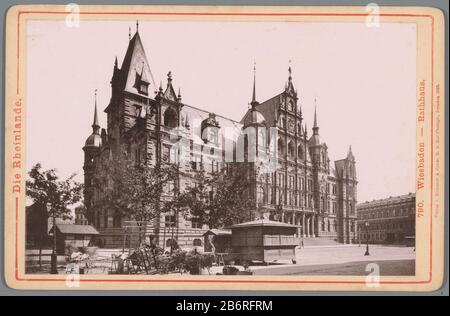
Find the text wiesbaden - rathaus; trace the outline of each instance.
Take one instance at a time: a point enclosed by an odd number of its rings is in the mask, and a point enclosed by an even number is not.
[[[249,128],[255,131],[255,142],[246,142],[247,146],[255,147],[244,149],[257,155],[269,151],[274,144],[276,167],[251,179],[252,199],[254,203],[254,219],[263,218],[298,225],[298,237],[334,239],[342,243],[357,242],[356,207],[357,182],[354,157],[350,147],[346,158],[330,162],[327,145],[320,141],[317,116],[314,112],[314,124],[310,136],[306,124],[302,124],[302,113],[299,105],[297,92],[293,85],[290,67],[287,82],[280,93],[261,103],[257,101],[254,82],[251,106],[239,122],[184,104],[179,91],[174,90],[172,75],[168,73],[166,87],[152,87],[154,82],[138,29],[134,35],[130,37],[128,47],[120,69],[116,58],[111,81],[112,93],[110,101],[104,111],[107,116],[107,128],[101,128],[98,122],[97,103],[94,112],[93,131],[86,141],[83,150],[85,155],[84,162],[85,200],[89,222],[99,230],[102,244],[107,247],[122,247],[123,227],[129,220],[102,206],[100,200],[104,188],[93,184],[97,174],[103,172],[102,166],[120,148],[126,147],[133,159],[146,162],[150,167],[162,162],[170,162],[173,149],[173,131],[183,129],[188,148],[178,164],[181,176],[178,180],[180,191],[193,183],[192,175],[201,165],[207,173],[226,164],[239,164],[236,153],[230,154],[234,161],[223,160],[217,163],[208,156],[209,148],[226,150],[225,142],[232,142],[235,152]],[[209,227],[188,216],[161,214],[147,232],[152,240],[160,246],[164,245],[176,229],[176,241],[181,247],[200,243]],[[276,129],[276,139],[269,137],[269,132],[260,134],[259,130],[270,130]],[[259,170],[258,163],[244,165]],[[199,128],[200,142],[196,137],[197,131],[188,131]],[[192,146],[195,141],[198,146]]]

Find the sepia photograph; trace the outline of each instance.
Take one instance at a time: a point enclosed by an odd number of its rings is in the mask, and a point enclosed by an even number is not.
[[[16,209],[23,208],[20,224],[23,234],[15,243],[20,255],[15,269],[27,278],[59,276],[68,288],[80,286],[84,278],[146,280],[207,278],[215,281],[254,280],[275,277],[288,281],[338,278],[379,288],[380,279],[413,280],[427,273],[417,259],[428,251],[417,243],[425,229],[417,227],[429,216],[421,188],[429,186],[427,145],[418,145],[421,120],[428,122],[430,80],[422,75],[422,25],[413,20],[384,20],[370,15],[353,20],[313,17],[242,17],[238,14],[196,17],[147,15],[143,6],[134,15],[79,15],[93,7],[53,6],[66,14],[23,17],[20,46],[19,97],[13,104],[13,111],[22,121],[24,127],[12,130],[16,152],[11,163],[24,174],[12,188],[22,198],[16,200]]]

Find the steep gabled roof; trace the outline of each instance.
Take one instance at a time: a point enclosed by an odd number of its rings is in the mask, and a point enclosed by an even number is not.
[[[121,88],[129,92],[139,94],[138,90],[135,86],[136,80],[136,76],[140,76],[141,80],[148,80],[150,77],[149,84],[150,82],[149,91],[156,90],[156,85],[152,74],[150,68],[143,46],[142,42],[140,38],[139,32],[136,32],[132,39],[130,40],[120,71],[120,76]]]

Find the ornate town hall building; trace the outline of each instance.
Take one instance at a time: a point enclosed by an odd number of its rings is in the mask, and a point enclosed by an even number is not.
[[[299,97],[293,83],[290,69],[287,83],[279,94],[260,104],[257,100],[255,83],[250,107],[239,122],[184,104],[179,91],[174,88],[172,74],[168,73],[166,86],[156,88],[139,33],[137,30],[129,42],[121,68],[115,60],[111,82],[112,92],[110,102],[104,110],[107,116],[107,128],[101,128],[98,122],[97,103],[95,109],[92,134],[88,137],[84,146],[85,200],[89,222],[101,232],[104,246],[116,246],[122,242],[121,234],[125,219],[118,217],[99,203],[104,189],[94,183],[96,174],[102,172],[102,166],[115,156],[120,147],[125,146],[133,159],[140,162],[144,161],[150,167],[160,163],[170,163],[176,161],[183,175],[178,181],[180,190],[193,184],[189,174],[202,166],[208,171],[217,170],[225,165],[232,166],[240,165],[252,169],[249,173],[257,176],[251,176],[255,218],[264,217],[297,225],[299,236],[306,238],[329,238],[344,243],[356,242],[356,222],[357,182],[354,157],[350,148],[346,157],[332,163],[328,156],[328,147],[320,138],[318,119],[315,112],[312,133],[307,129],[299,103]],[[201,243],[203,233],[208,227],[188,218],[165,214],[156,220],[149,232],[162,247],[171,238],[175,238],[182,247]]]

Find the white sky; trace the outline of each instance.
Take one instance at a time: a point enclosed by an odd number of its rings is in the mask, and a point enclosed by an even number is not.
[[[321,140],[327,142],[331,161],[345,157],[350,144],[357,161],[358,187],[358,202],[413,192],[415,175],[416,43],[416,29],[414,23],[383,24],[378,28],[368,28],[362,23],[299,23],[231,22],[227,23],[205,22],[139,22],[139,31],[152,71],[158,84],[162,79],[165,86],[167,71],[172,70],[175,88],[181,87],[183,102],[237,120],[242,118],[251,99],[253,61],[257,63],[257,99],[261,102],[281,92],[288,77],[289,60],[292,60],[293,82],[298,91],[304,117],[310,130],[313,124],[314,100],[316,96]],[[28,21],[27,29],[27,169],[39,161],[46,168],[57,168],[62,177],[77,172],[79,181],[83,180],[83,146],[86,138],[90,135],[93,116],[94,90],[98,89],[100,124],[106,128],[106,116],[103,110],[109,102],[111,90],[110,83],[115,55],[121,65],[128,43],[128,27],[135,31],[135,22],[114,21],[80,22],[80,28],[68,28],[60,21]]]

